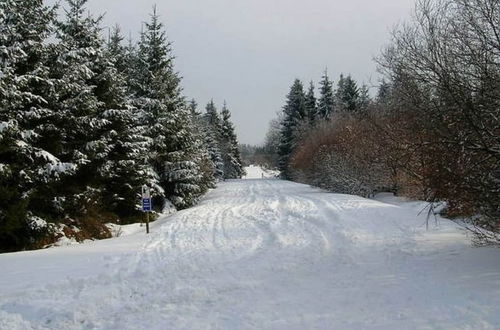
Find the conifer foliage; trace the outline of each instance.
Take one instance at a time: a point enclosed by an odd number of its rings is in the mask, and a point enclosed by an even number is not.
[[[307,118],[306,100],[302,82],[298,79],[296,79],[293,84],[287,97],[286,103],[283,109],[283,113],[284,113],[281,130],[281,136],[279,150],[279,168],[282,174],[282,177],[286,179],[290,179],[291,175],[289,166],[292,153],[297,144],[298,140],[297,137],[299,125]]]
[[[0,251],[40,247],[53,242],[64,228],[78,228],[78,239],[107,237],[111,234],[103,224],[118,220],[122,223],[137,221],[142,217],[139,207],[141,186],[147,184],[153,188],[155,210],[161,212],[164,206],[172,205],[179,209],[191,206],[218,180],[241,177],[242,170],[236,137],[227,106],[220,115],[214,107],[206,116],[197,113],[195,104],[188,105],[182,94],[181,79],[175,69],[171,46],[162,23],[155,9],[140,35],[138,43],[125,45],[119,27],[114,28],[106,43],[101,32],[100,19],[88,13],[85,0],[65,0],[63,15],[57,18],[56,9],[45,5],[42,0],[5,0],[0,3]]]
[[[43,205],[36,200],[44,194],[39,187],[51,183],[57,176],[57,172],[64,168],[59,159],[46,150],[48,140],[55,129],[50,123],[49,118],[53,118],[54,110],[50,108],[48,101],[52,93],[53,82],[50,76],[47,61],[49,54],[49,47],[44,41],[50,34],[54,17],[54,9],[44,6],[42,0],[33,0],[23,1],[7,0],[0,2],[0,211],[0,249],[9,250],[18,248],[29,244],[31,238],[36,237],[39,232],[34,212],[43,211]]]
[[[231,121],[231,114],[225,102],[224,103],[221,113],[219,113],[213,99],[206,105],[206,112],[203,119],[205,124],[203,132],[205,143],[213,163],[214,164],[215,176],[218,180],[233,179],[241,178],[244,173],[240,152],[238,146],[238,141],[235,132],[233,123]]]
[[[320,83],[320,97],[318,101],[318,114],[321,118],[325,119],[329,118],[333,111],[334,105],[334,97],[333,84],[328,75],[327,71],[325,70],[324,74]]]
[[[221,122],[221,133],[223,154],[224,164],[224,179],[234,179],[241,178],[243,174],[242,162],[240,152],[238,146],[238,142],[234,127],[231,121],[231,114],[226,104],[225,101],[221,113],[222,117]]]

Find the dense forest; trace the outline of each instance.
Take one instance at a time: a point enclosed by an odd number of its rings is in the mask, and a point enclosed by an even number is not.
[[[220,113],[212,100],[204,113],[198,111],[196,101],[187,102],[182,92],[180,75],[175,71],[171,45],[155,9],[139,35],[138,42],[125,42],[118,26],[107,37],[103,36],[99,18],[91,16],[85,7],[87,0],[69,0],[62,4],[65,15],[58,17],[58,7],[45,6],[42,0],[5,0],[0,3],[0,252],[43,247],[53,243],[62,235],[78,240],[110,237],[109,229],[104,225],[111,222],[124,224],[140,221],[140,191],[144,184],[152,188],[154,210],[159,212],[168,207],[183,209],[191,206],[220,180],[241,177],[243,173],[237,140],[229,109],[225,102]]]
[[[418,0],[412,20],[394,29],[391,42],[377,59],[383,77],[375,97],[371,96],[367,86],[361,86],[348,75],[339,78],[336,88],[326,71],[319,84],[319,95],[316,99],[314,85],[305,86],[299,79],[293,83],[280,116],[271,126],[264,149],[273,151],[280,156],[273,164],[281,170],[283,178],[315,185],[335,192],[370,196],[380,191],[391,191],[399,195],[429,201],[429,216],[437,202],[446,204],[445,215],[458,220],[463,226],[476,234],[478,243],[498,243],[500,228],[500,7],[497,0]]]

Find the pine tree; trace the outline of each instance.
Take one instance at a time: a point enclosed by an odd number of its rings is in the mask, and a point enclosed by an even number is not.
[[[329,118],[333,112],[334,106],[334,99],[333,84],[331,80],[329,79],[327,71],[325,70],[324,74],[320,83],[320,96],[318,102],[318,117],[325,119]]]
[[[307,116],[310,125],[314,125],[314,124],[316,120],[318,108],[317,110],[317,101],[315,95],[315,88],[313,83],[311,80],[310,85],[308,91],[305,97],[305,104]]]
[[[221,113],[222,117],[221,124],[221,131],[223,152],[224,170],[224,179],[238,179],[242,177],[244,173],[240,152],[238,146],[238,141],[235,132],[233,123],[231,121],[231,114],[227,106],[225,101]]]
[[[47,101],[52,91],[52,81],[49,76],[47,61],[50,46],[46,41],[50,35],[56,9],[44,5],[41,0],[29,0],[23,1],[5,0],[0,2],[0,183],[0,250],[25,247],[42,229],[38,225],[44,221],[36,221],[40,215],[44,216],[45,203],[40,203],[40,197],[44,195],[40,188],[56,179],[55,173],[61,162],[45,149],[46,143],[50,138],[50,133],[55,130],[50,120],[54,113]]]
[[[297,143],[296,139],[297,129],[301,123],[306,119],[306,113],[305,98],[303,86],[300,80],[296,79],[289,92],[286,103],[283,109],[284,115],[281,130],[281,135],[279,151],[279,168],[284,179],[290,179],[291,175],[289,167],[290,160]]]

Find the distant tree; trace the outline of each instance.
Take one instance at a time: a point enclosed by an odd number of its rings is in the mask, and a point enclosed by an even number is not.
[[[241,178],[244,173],[240,152],[238,146],[238,142],[233,123],[231,121],[231,114],[227,106],[225,101],[221,113],[222,117],[221,122],[221,131],[223,155],[224,167],[224,179],[236,179]]]
[[[203,192],[216,187],[216,169],[210,151],[213,145],[208,135],[208,129],[206,121],[203,114],[198,111],[198,105],[195,99],[192,99],[188,105],[192,118],[194,129],[195,138],[199,146],[200,152],[201,187]]]
[[[200,114],[197,110],[198,108],[198,104],[194,98],[189,102],[188,107],[193,118],[194,118],[198,117],[201,113]]]
[[[336,93],[336,97],[337,103],[339,110],[351,113],[354,113],[358,110],[359,106],[360,90],[356,83],[349,74],[346,78],[342,75],[341,75],[338,83],[338,87]]]
[[[320,96],[318,100],[318,105],[317,116],[321,118],[326,119],[330,117],[333,112],[334,106],[334,98],[333,83],[329,78],[326,69],[320,82]]]
[[[283,109],[283,120],[281,124],[281,133],[279,151],[279,168],[284,179],[291,179],[291,173],[289,168],[291,156],[296,145],[297,141],[296,136],[298,127],[307,117],[304,92],[302,82],[298,79],[296,79],[291,88],[287,98],[286,103]]]
[[[264,146],[264,150],[266,157],[266,163],[268,167],[274,169],[278,168],[279,164],[279,151],[281,136],[281,124],[282,120],[281,118],[282,114],[279,114],[279,117],[272,120],[269,125],[268,131],[265,138]]]
[[[224,162],[222,154],[221,145],[222,136],[221,135],[221,120],[216,107],[212,99],[206,106],[206,112],[204,116],[205,124],[205,145],[207,146],[215,171],[215,178],[218,180],[223,180],[224,176]]]
[[[376,99],[376,101],[380,104],[386,104],[390,99],[391,88],[391,84],[389,83],[384,79],[382,79],[378,88]]]
[[[313,83],[311,80],[310,85],[308,91],[305,97],[305,104],[307,116],[308,121],[310,125],[314,125],[316,118],[318,114],[317,101],[315,94],[315,88]]]
[[[371,102],[372,101],[369,93],[369,89],[367,85],[363,84],[359,92],[358,105],[357,104],[358,112],[362,113],[366,112]]]

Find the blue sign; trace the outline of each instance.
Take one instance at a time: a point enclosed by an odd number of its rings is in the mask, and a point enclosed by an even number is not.
[[[152,206],[151,199],[142,199],[142,210],[145,211],[152,211]]]

